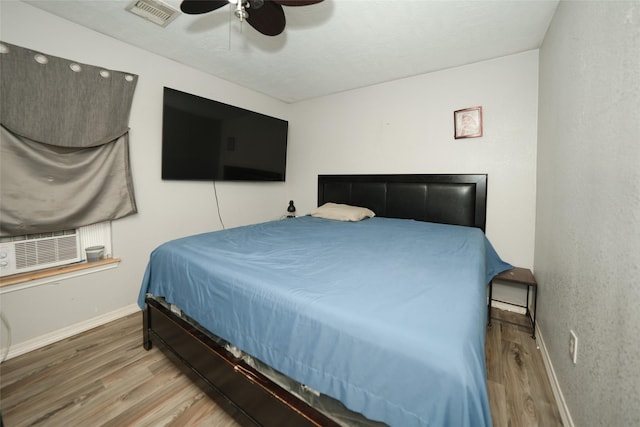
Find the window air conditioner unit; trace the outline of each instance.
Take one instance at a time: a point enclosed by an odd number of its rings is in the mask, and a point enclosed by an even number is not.
[[[9,237],[0,239],[0,276],[5,276],[73,263],[82,261],[79,235],[77,230],[67,230],[58,232]]]

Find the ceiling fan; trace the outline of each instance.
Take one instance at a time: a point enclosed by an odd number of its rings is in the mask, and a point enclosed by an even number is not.
[[[302,6],[314,4],[322,2],[324,0],[183,0],[179,8],[186,14],[201,14],[210,12],[229,4],[235,5],[235,9],[234,14],[241,22],[245,20],[255,29],[264,35],[273,36],[280,34],[284,30],[286,23],[285,15],[282,6]]]

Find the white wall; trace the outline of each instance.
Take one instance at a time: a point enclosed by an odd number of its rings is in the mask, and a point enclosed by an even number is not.
[[[488,173],[488,190],[487,235],[505,260],[519,266],[533,267],[533,253],[535,201],[535,172],[537,131],[538,51],[524,53],[333,95],[296,104],[291,114],[290,134],[293,141],[289,148],[289,173],[292,195],[296,201],[299,212],[307,212],[316,205],[317,193],[316,175],[332,173]],[[483,106],[484,137],[455,140],[453,136],[453,110],[476,106]]]
[[[540,52],[540,88],[535,271],[539,285],[539,325],[570,413],[576,426],[640,426],[640,120],[640,3],[636,2],[560,2]],[[574,330],[578,338],[577,364],[573,365],[569,356],[569,330]]]
[[[119,268],[3,295],[0,309],[11,324],[14,345],[135,303],[145,266],[152,249],[162,242],[180,236],[219,229],[220,225],[216,209],[213,184],[209,182],[163,182],[160,177],[161,143],[162,89],[167,86],[288,120],[289,105],[229,83],[86,29],[20,2],[1,1],[0,39],[13,44],[81,62],[139,74],[139,79],[131,112],[130,151],[134,185],[139,213],[113,223],[113,242],[114,256],[123,258]],[[289,200],[284,183],[247,184],[239,183],[218,183],[217,187],[223,221],[227,227],[279,218],[285,211]]]

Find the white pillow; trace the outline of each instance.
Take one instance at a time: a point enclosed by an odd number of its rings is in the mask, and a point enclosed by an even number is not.
[[[334,220],[345,221],[359,221],[366,218],[374,217],[375,213],[367,208],[352,206],[344,204],[338,204],[329,202],[322,205],[311,212],[311,216],[316,217]]]

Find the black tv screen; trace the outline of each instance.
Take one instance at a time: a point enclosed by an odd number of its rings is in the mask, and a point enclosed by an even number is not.
[[[162,180],[268,181],[285,181],[288,122],[280,119],[165,87],[163,98],[162,169]]]

